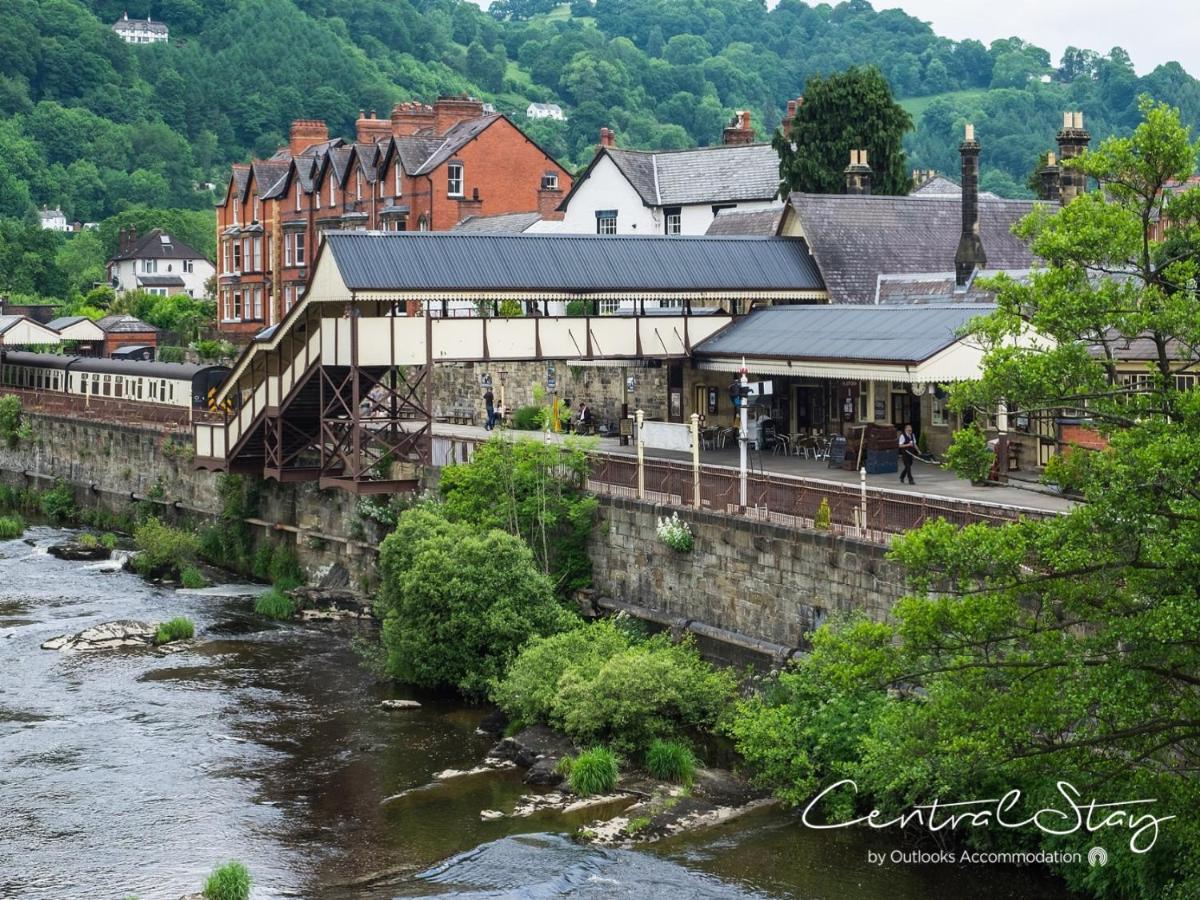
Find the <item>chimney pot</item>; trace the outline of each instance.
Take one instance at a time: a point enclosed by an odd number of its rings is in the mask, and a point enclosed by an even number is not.
[[[871,182],[872,172],[866,161],[867,155],[866,150],[853,148],[850,151],[850,162],[844,171],[846,193],[853,195],[869,195],[871,191]]]
[[[967,123],[965,126],[965,140],[969,142],[970,141],[974,141],[974,127],[972,123]]]
[[[607,127],[601,127],[599,137],[599,143],[601,148],[612,148],[615,144],[615,132],[611,129]]]

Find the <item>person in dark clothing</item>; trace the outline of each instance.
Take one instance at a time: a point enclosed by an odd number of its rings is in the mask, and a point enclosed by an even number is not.
[[[495,426],[497,417],[494,399],[494,395],[490,387],[485,391],[484,398],[487,417],[485,426],[485,430],[491,431]]]
[[[907,478],[908,483],[915,484],[911,470],[912,465],[917,449],[915,436],[911,424],[906,424],[899,436],[899,450],[903,467],[899,477],[902,484]]]

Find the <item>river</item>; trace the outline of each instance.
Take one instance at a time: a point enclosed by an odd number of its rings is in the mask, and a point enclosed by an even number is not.
[[[866,850],[895,850],[896,844],[856,830],[809,832],[788,811],[768,810],[702,833],[678,837],[638,852],[579,846],[568,835],[587,819],[548,815],[481,821],[481,809],[507,810],[528,790],[512,772],[434,782],[434,772],[474,767],[493,741],[475,730],[484,711],[424,695],[419,711],[386,713],[377,706],[383,698],[412,696],[380,682],[359,665],[350,640],[366,623],[275,624],[254,617],[246,593],[230,586],[199,593],[160,589],[110,567],[59,561],[44,551],[65,532],[36,526],[22,539],[0,545],[0,898],[75,900],[128,897],[172,900],[197,889],[214,864],[236,857],[252,870],[255,898],[515,897],[630,898],[857,898],[899,900],[951,897],[1038,899],[1063,896],[1059,883],[1038,873],[1010,868],[869,865]],[[162,620],[182,614],[195,620],[199,643],[177,653],[123,650],[71,654],[39,649],[45,639],[112,619]]]

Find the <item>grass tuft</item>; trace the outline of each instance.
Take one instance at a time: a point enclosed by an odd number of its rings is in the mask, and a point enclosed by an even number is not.
[[[687,785],[691,784],[694,778],[696,763],[695,756],[689,747],[679,742],[659,739],[652,742],[645,755],[645,766],[652,776],[658,779]]]
[[[606,793],[615,787],[619,769],[617,757],[612,751],[604,747],[595,747],[579,754],[571,763],[569,777],[570,787],[577,793],[583,796]]]
[[[180,579],[182,587],[189,589],[198,589],[208,586],[208,581],[196,566],[187,566],[181,572]]]
[[[0,517],[0,540],[9,540],[19,538],[23,533],[25,528],[25,524],[22,518],[17,515]]]
[[[251,879],[247,869],[241,862],[231,861],[216,868],[207,878],[202,893],[205,900],[248,900],[250,893]]]
[[[194,635],[194,625],[191,620],[185,617],[177,617],[158,625],[155,637],[155,644],[160,645],[179,640],[191,639]]]
[[[255,610],[256,614],[279,620],[291,619],[295,614],[296,610],[294,601],[282,590],[277,585],[258,598],[255,604]]]

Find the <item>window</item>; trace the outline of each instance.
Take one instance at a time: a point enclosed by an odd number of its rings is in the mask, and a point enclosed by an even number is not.
[[[620,308],[621,301],[617,299],[601,299],[598,303],[598,310],[600,315],[611,315],[617,313]]]
[[[232,242],[228,240],[224,242],[224,260],[223,271],[227,273],[232,272]]]
[[[858,393],[858,419],[861,421],[869,421],[871,414],[871,405],[872,383],[868,381],[860,381]]]
[[[260,208],[259,203],[259,198],[255,196],[253,203],[253,212],[252,221],[258,221]]]
[[[252,242],[253,258],[252,267],[252,271],[258,272],[262,271],[262,237],[255,237]]]
[[[284,289],[284,310],[285,314],[293,307],[296,297],[296,285],[286,285]]]
[[[684,304],[684,300],[681,298],[672,298],[668,299],[660,299],[658,302],[658,308],[662,309],[679,308],[683,308]]]
[[[295,266],[300,267],[305,266],[305,255],[306,249],[304,240],[305,236],[304,232],[296,232],[293,236],[295,247]]]
[[[558,174],[554,172],[547,172],[542,176],[541,183],[541,188],[544,190],[558,190]]]
[[[153,273],[157,272],[157,259],[142,259],[142,271],[145,273]]]
[[[664,233],[667,235],[677,235],[681,234],[681,224],[682,212],[681,207],[669,207],[664,209]]]
[[[235,274],[241,274],[242,249],[241,242],[235,240],[232,244],[232,257],[233,265],[231,271]]]
[[[231,318],[235,320],[241,320],[243,308],[242,303],[242,291],[233,291],[233,314]]]
[[[289,234],[285,234],[284,239],[284,267],[290,267],[293,265],[294,251],[293,235]]]
[[[615,235],[617,232],[617,210],[599,210],[596,212],[597,224],[597,234],[606,235]]]
[[[418,220],[418,230],[422,232],[426,232],[430,230],[430,225],[428,216],[426,214],[422,214]]]
[[[931,399],[931,425],[949,425],[949,412],[947,406],[948,397],[941,392],[937,392]]]
[[[400,162],[398,160],[394,170],[394,195],[398,198],[402,196],[402,174]]]
[[[294,208],[296,212],[300,212],[302,209],[302,192],[298,181],[295,186],[295,201]]]
[[[240,203],[235,201],[232,208],[233,216],[233,224],[236,225],[240,224],[239,221]]]
[[[189,259],[183,261],[183,269],[185,273],[194,273],[194,261]]]
[[[1191,374],[1180,374],[1175,376],[1176,390],[1181,391],[1189,391],[1195,388],[1196,384],[1196,376]]]
[[[362,200],[362,184],[361,171],[356,171],[355,180],[356,200]]]
[[[463,196],[464,186],[464,165],[460,162],[453,162],[448,164],[447,171],[448,184],[447,191],[450,196]]]
[[[329,183],[328,200],[328,204],[331,208],[336,205],[336,189],[335,182],[331,179]]]
[[[251,317],[255,320],[262,320],[262,286],[257,286],[253,288],[253,308]]]

